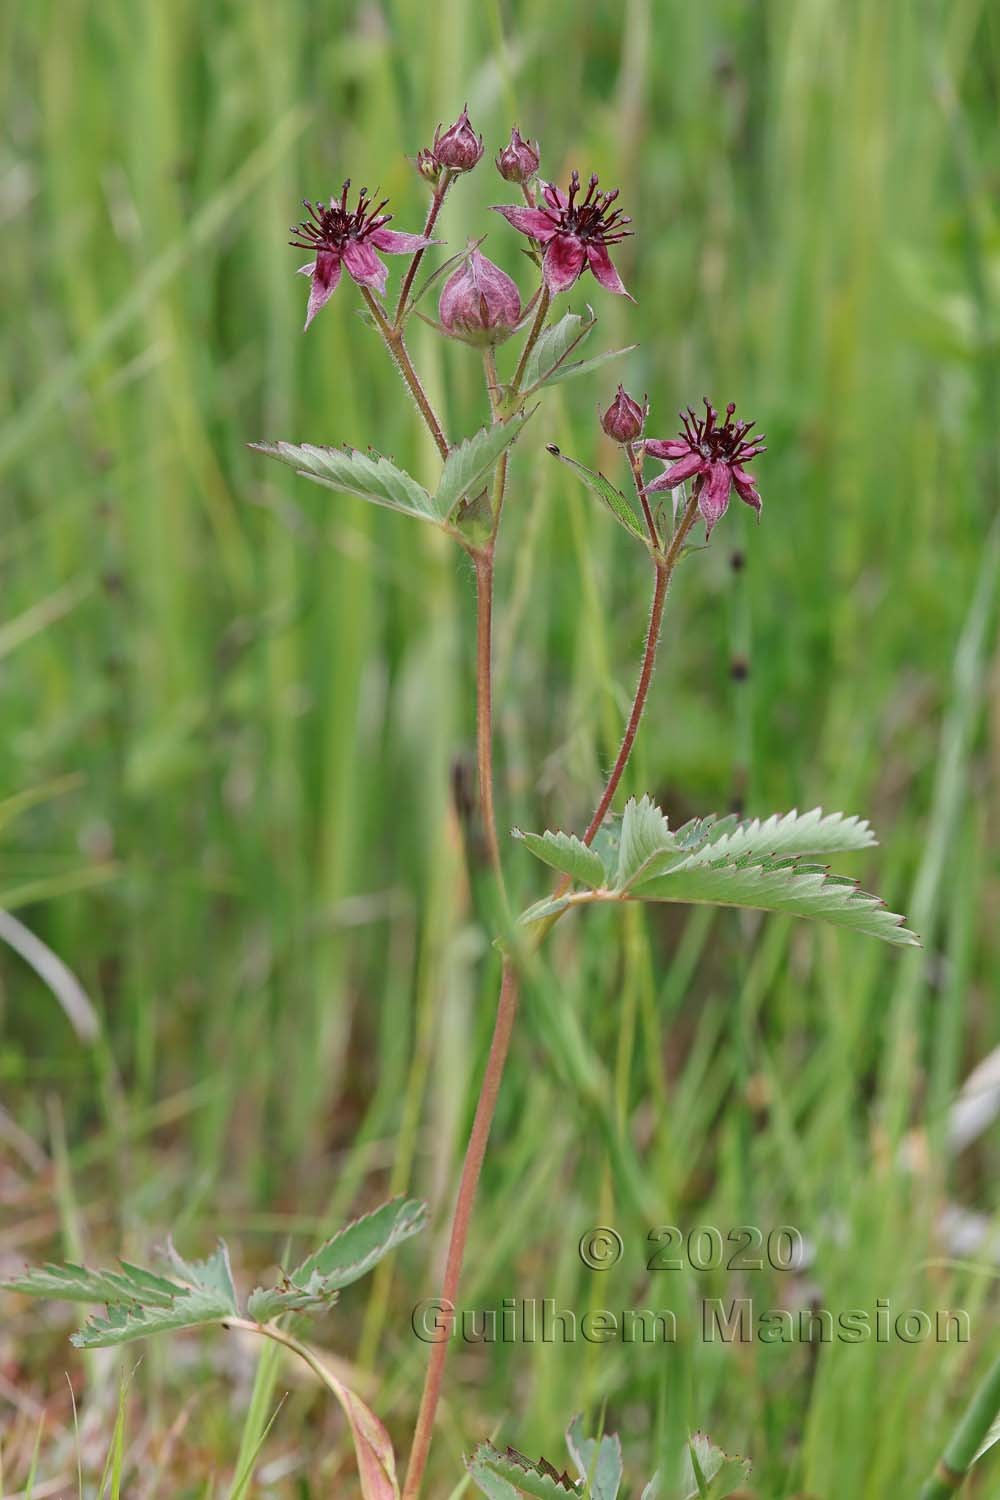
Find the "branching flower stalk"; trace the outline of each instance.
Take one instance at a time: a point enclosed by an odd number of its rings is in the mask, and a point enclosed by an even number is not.
[[[540,157],[537,144],[523,139],[515,129],[495,160],[500,176],[519,187],[526,206],[497,205],[497,211],[532,243],[531,254],[541,270],[540,285],[528,305],[535,311],[508,386],[498,376],[495,351],[525,320],[517,285],[472,242],[440,294],[438,328],[446,335],[481,347],[492,434],[523,417],[526,397],[553,379],[592,324],[568,314],[553,330],[544,361],[540,353],[554,299],[589,271],[605,290],[629,297],[609,253],[629,233],[629,218],[616,206],[617,190],[602,192],[594,174],[584,190],[575,171],[565,192],[549,182],[533,187]],[[416,403],[448,471],[455,455],[406,348],[404,334],[416,272],[432,239],[445,198],[454,182],[478,163],[484,149],[464,110],[458,120],[415,158],[418,171],[433,187],[422,235],[404,237],[412,252],[392,318],[383,310],[384,268],[363,240],[392,251],[398,242],[385,227],[384,202],[371,209],[364,193],[352,217],[345,197],[331,209],[310,210],[315,224],[303,226],[301,244],[317,244],[316,264],[304,268],[314,280],[309,320],[330,294],[324,257],[342,258],[360,287],[373,320]],[[509,453],[503,430],[495,452],[487,435],[493,481],[478,491],[476,479],[446,522],[473,562],[476,582],[476,706],[479,806],[487,850],[507,929],[510,922],[495,810],[492,646],[496,547],[506,493]],[[628,459],[654,572],[653,600],[638,684],[619,753],[581,843],[590,846],[607,815],[627,765],[649,693],[669,583],[696,516],[706,480],[699,469],[690,499],[666,544],[659,535],[641,466],[645,450],[661,457],[668,447],[640,441],[647,412],[620,387],[601,423]],[[495,1025],[457,1192],[442,1288],[442,1305],[453,1316],[474,1202],[518,1006],[517,946],[506,934]],[[415,1500],[424,1475],[448,1352],[446,1340],[432,1346],[402,1497]],[[738,451],[746,430],[732,430],[730,407],[725,432],[733,435],[728,449],[716,452],[723,440],[710,417],[696,435],[714,444],[709,484],[721,488],[715,472]],[[636,522],[627,523],[628,503],[613,490],[618,517],[642,538]],[[535,932],[536,947],[558,917],[558,913]],[[683,443],[696,433],[686,419]],[[671,484],[669,475],[654,482],[658,489]],[[554,890],[557,897],[570,883],[564,878]]]

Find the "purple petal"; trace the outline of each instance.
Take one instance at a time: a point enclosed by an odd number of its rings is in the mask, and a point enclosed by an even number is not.
[[[606,247],[597,243],[590,243],[587,248],[587,258],[593,275],[606,290],[625,296],[631,301],[636,301],[626,289],[612,263]]]
[[[709,468],[708,462],[699,452],[691,451],[665,471],[646,487],[647,492],[656,492],[673,489],[688,479],[698,474],[705,473]]]
[[[299,273],[311,275],[311,285],[305,327],[306,331],[316,315],[329,299],[336,288],[341,276],[341,262],[339,256],[331,252],[320,252],[314,264],[299,268]]]
[[[343,254],[344,263],[353,280],[360,285],[373,289],[381,295],[384,294],[388,275],[387,267],[379,259],[372,247],[363,241],[349,240],[344,247]]]
[[[425,248],[430,245],[441,242],[422,235],[393,231],[386,228],[378,228],[367,235],[368,242],[385,253],[400,254],[409,254]]]
[[[556,227],[549,216],[540,210],[512,205],[493,205],[493,210],[502,214],[515,229],[528,236],[544,243],[556,233]]]
[[[692,451],[689,443],[683,438],[667,440],[647,440],[644,444],[644,451],[652,457],[665,460],[679,458]]]
[[[541,185],[543,196],[553,210],[561,212],[568,208],[568,197],[554,183],[546,182]]]
[[[709,465],[709,476],[701,491],[699,499],[699,508],[706,522],[706,539],[711,533],[712,529],[728,508],[730,494],[733,478],[729,465],[723,462],[715,462]]]
[[[762,507],[762,502],[751,475],[744,470],[740,465],[733,465],[731,470],[734,483],[740,498],[754,509],[759,514]]]
[[[583,269],[585,261],[584,247],[575,235],[559,234],[550,239],[544,252],[543,265],[545,280],[550,294],[554,296],[575,284]]]

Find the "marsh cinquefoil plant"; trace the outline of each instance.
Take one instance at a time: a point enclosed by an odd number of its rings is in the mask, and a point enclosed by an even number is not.
[[[649,796],[629,800],[619,818],[612,809],[651,687],[668,588],[702,521],[708,542],[734,492],[760,515],[762,502],[750,466],[765,450],[751,422],[737,419],[735,405],[685,408],[678,434],[646,437],[650,408],[619,386],[600,423],[620,452],[627,488],[539,437],[535,445],[566,465],[629,537],[652,582],[649,626],[619,753],[583,831],[516,832],[520,844],[557,876],[551,892],[515,919],[509,908],[496,812],[493,764],[492,654],[495,562],[511,477],[511,455],[550,387],[595,370],[627,349],[581,355],[598,319],[561,302],[588,272],[596,291],[630,297],[611,256],[633,230],[615,191],[573,172],[565,188],[539,178],[540,148],[514,130],[494,160],[499,175],[522,199],[495,205],[496,213],[525,239],[535,281],[525,292],[473,242],[418,280],[450,192],[483,158],[483,144],[464,109],[456,122],[415,155],[414,163],[431,196],[420,233],[391,229],[387,202],[344,188],[330,201],[305,201],[307,219],[292,231],[292,245],[308,251],[307,329],[332,297],[357,286],[369,321],[397,368],[440,455],[440,472],[431,488],[373,449],[282,440],[251,445],[320,485],[390,508],[441,531],[470,559],[476,582],[476,693],[478,809],[497,899],[491,905],[502,962],[494,1028],[456,1196],[439,1305],[454,1317],[470,1220],[516,1015],[524,966],[564,914],[576,907],[633,902],[709,903],[812,917],[901,946],[918,940],[880,900],[826,869],[826,856],[868,848],[875,840],[866,820],[837,813],[776,814],[763,818],[701,817],[675,828]],[[320,1309],[423,1223],[422,1205],[399,1199],[349,1227],[270,1288],[256,1291],[241,1307],[223,1248],[206,1262],[190,1263],[169,1251],[169,1277],[131,1266],[100,1273],[73,1266],[31,1271],[10,1285],[33,1294],[107,1305],[76,1338],[84,1346],[120,1343],[160,1331],[211,1323],[257,1331],[304,1357],[341,1402],[351,1424],[365,1500],[399,1500],[392,1446],[376,1417],[288,1331],[287,1320]],[[585,1438],[575,1422],[567,1438],[578,1476],[483,1443],[469,1459],[470,1477],[490,1500],[589,1494],[600,1500],[616,1500],[622,1477],[621,1450],[615,1437]],[[458,438],[435,409],[406,344],[409,321],[417,314],[481,359],[487,422]],[[688,1444],[688,1473],[663,1485],[653,1477],[643,1500],[726,1495],[743,1483],[748,1469],[696,1433]],[[421,1487],[439,1403],[449,1340],[432,1344],[402,1496],[414,1500]],[[388,299],[386,253],[408,258],[396,297]],[[426,314],[427,298],[437,289],[437,318]],[[662,473],[646,478],[649,459],[664,463]]]

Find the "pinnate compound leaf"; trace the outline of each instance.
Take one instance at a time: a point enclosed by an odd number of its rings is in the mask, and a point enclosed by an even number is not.
[[[503,1453],[487,1441],[478,1445],[468,1463],[469,1472],[475,1483],[490,1500],[510,1500],[511,1492],[532,1496],[536,1500],[566,1500],[566,1496],[582,1496],[583,1487],[574,1483],[566,1471],[561,1472],[545,1458],[533,1461],[509,1445]]]
[[[522,921],[532,923],[576,905],[627,899],[743,907],[818,919],[900,946],[919,946],[919,938],[877,897],[858,888],[855,879],[831,874],[824,866],[801,863],[800,852],[868,848],[874,837],[865,821],[836,814],[824,815],[818,810],[800,817],[796,813],[742,822],[735,818],[693,820],[672,834],[664,816],[648,797],[628,803],[618,836],[618,865],[613,889],[593,889],[544,899],[522,915]],[[758,840],[769,850],[785,851],[784,858],[757,849]]]
[[[275,442],[250,444],[251,448],[291,467],[299,474],[329,487],[358,496],[375,504],[396,510],[423,520],[440,523],[445,517],[426,490],[410,475],[390,460],[374,452],[364,452],[355,449]]]
[[[523,842],[532,854],[551,867],[567,875],[575,881],[593,888],[601,887],[607,882],[607,872],[598,854],[575,836],[561,832],[546,831],[542,835],[522,832],[515,828],[513,836]]]
[[[562,365],[591,332],[596,324],[597,319],[589,305],[586,317],[568,312],[561,319],[544,330],[538,339],[529,357],[522,384],[525,391],[530,390],[551,382],[555,378]]]
[[[577,1415],[571,1422],[566,1435],[567,1444],[587,1494],[594,1500],[616,1500],[623,1476],[623,1460],[620,1440],[616,1434],[603,1435],[599,1441],[583,1435],[582,1415]]]
[[[518,413],[504,421],[483,428],[454,447],[445,462],[440,481],[433,503],[436,516],[441,519],[447,518],[462,498],[477,493],[501,456],[517,438],[536,408]]]
[[[646,534],[630,503],[602,474],[564,455],[556,445],[549,444],[546,451],[577,473],[583,482],[602,502],[621,525],[634,536],[643,541],[647,541]]]
[[[79,1347],[88,1348],[122,1344],[160,1332],[217,1323],[239,1312],[225,1245],[221,1241],[214,1255],[204,1262],[187,1263],[171,1247],[166,1254],[177,1279],[170,1279],[123,1261],[118,1271],[94,1271],[75,1265],[48,1265],[1,1284],[7,1289],[55,1299],[106,1304],[106,1314],[93,1316],[71,1341]]]

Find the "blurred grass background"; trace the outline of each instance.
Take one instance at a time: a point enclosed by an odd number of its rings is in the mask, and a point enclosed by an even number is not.
[[[607,346],[642,340],[620,375],[652,400],[651,432],[669,433],[679,403],[735,400],[768,431],[761,528],[739,506],[679,577],[629,786],[655,792],[675,818],[738,804],[755,813],[821,802],[872,816],[884,845],[857,868],[925,937],[916,958],[834,932],[685,911],[566,921],[523,1008],[470,1248],[467,1305],[546,1295],[571,1308],[675,1307],[686,1331],[677,1346],[464,1346],[454,1353],[430,1488],[447,1495],[473,1442],[491,1432],[562,1463],[561,1430],[578,1408],[622,1433],[631,1479],[641,1480],[662,1437],[698,1425],[754,1460],[758,1496],[912,1494],[997,1341],[988,1249],[940,1234],[943,1204],[993,1217],[1000,1146],[996,1127],[956,1161],[946,1151],[946,1107],[958,1082],[997,1042],[997,572],[1000,15],[981,0],[728,0],[699,5],[563,0],[361,4],[13,0],[0,11],[2,259],[0,901],[68,963],[95,1002],[100,1034],[81,1040],[38,977],[7,949],[0,958],[2,1264],[63,1255],[143,1258],[168,1229],[189,1253],[226,1234],[245,1278],[392,1189],[427,1194],[437,1228],[344,1298],[316,1337],[378,1380],[365,1387],[404,1452],[426,1353],[408,1327],[412,1303],[435,1289],[449,1202],[491,1025],[495,978],[450,790],[473,748],[470,568],[424,528],[298,481],[246,451],[255,437],[374,444],[429,480],[436,458],[346,283],[309,335],[286,226],[348,176],[391,195],[397,229],[419,227],[425,191],[406,161],[465,101],[492,154],[516,124],[542,141],[544,174],[598,171],[636,221],[618,261],[638,309],[583,281]],[[648,581],[642,560],[542,445],[613,466],[594,419],[618,377],[608,368],[553,393],[515,453],[499,581],[498,720],[501,824],[582,826],[616,746],[645,624]],[[134,1494],[223,1495],[291,1379],[250,1493],[299,1497],[354,1490],[340,1417],[268,1360],[247,1413],[252,1358],[220,1335],[146,1349],[129,1395]],[[808,1277],[750,1277],[755,1301],[969,1308],[969,1345],[707,1346],[696,1337],[696,1297],[740,1293],[732,1276],[643,1272],[650,1226],[797,1224],[817,1250]],[[68,1312],[9,1299],[0,1336],[5,1493],[23,1488],[40,1409],[48,1411],[39,1476],[57,1487],[76,1471],[66,1368],[78,1393],[84,1465],[103,1463],[117,1403],[117,1359],[83,1361],[67,1347]],[[453,248],[489,228],[488,252],[531,287],[515,236],[484,209],[511,196],[487,158],[451,198],[442,231]],[[476,355],[416,331],[413,348],[454,434],[486,420]],[[617,1225],[627,1252],[612,1273],[586,1272],[576,1242],[595,1223]],[[527,900],[541,885],[515,849],[510,877]],[[894,1166],[901,1131],[918,1129],[912,1172]]]

